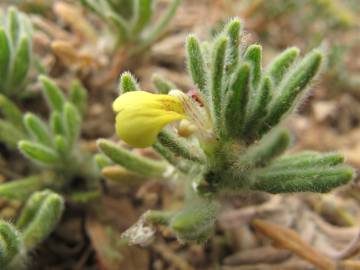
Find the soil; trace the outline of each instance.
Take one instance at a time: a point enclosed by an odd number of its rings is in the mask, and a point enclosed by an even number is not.
[[[219,269],[223,270],[308,269],[360,269],[359,253],[360,199],[360,185],[356,176],[353,182],[328,194],[300,194],[272,195],[260,193],[248,193],[224,199],[224,206],[217,222],[214,236],[204,245],[179,243],[166,227],[159,227],[154,243],[146,247],[128,246],[121,238],[121,233],[134,223],[148,209],[170,208],[174,203],[181,203],[181,194],[162,182],[149,181],[144,184],[121,185],[102,180],[102,197],[82,205],[67,201],[66,211],[58,227],[41,246],[30,254],[32,261],[30,269],[73,270],[202,270]],[[114,116],[110,105],[117,94],[117,80],[122,71],[129,70],[135,74],[144,90],[152,90],[151,77],[156,72],[173,81],[180,90],[188,91],[194,88],[186,72],[184,42],[187,34],[193,32],[203,39],[209,37],[219,23],[232,16],[242,16],[245,27],[244,44],[256,42],[263,45],[265,63],[284,48],[295,45],[308,52],[318,25],[326,18],[316,18],[315,22],[304,24],[312,30],[301,29],[302,24],[293,13],[284,13],[275,17],[261,16],[268,12],[262,4],[255,5],[258,1],[203,0],[184,0],[168,30],[154,46],[143,55],[129,59],[125,48],[112,53],[106,46],[107,41],[104,35],[98,35],[99,40],[93,41],[78,29],[83,20],[94,27],[98,33],[103,33],[102,25],[95,17],[87,15],[74,22],[58,7],[65,3],[81,14],[86,14],[75,1],[53,1],[52,6],[48,6],[45,13],[30,15],[35,27],[34,40],[34,50],[49,73],[64,89],[68,89],[71,79],[78,77],[89,91],[89,104],[82,131],[82,145],[96,153],[95,141],[99,138],[112,138],[114,133]],[[329,45],[339,40],[352,48],[345,57],[343,71],[349,78],[340,77],[338,73],[325,72],[312,87],[311,93],[298,110],[285,124],[294,133],[294,143],[289,152],[297,152],[304,149],[320,151],[338,151],[344,153],[347,162],[356,168],[360,168],[360,84],[347,84],[351,76],[360,76],[360,45],[358,39],[360,21],[357,17],[356,25],[345,31],[328,28],[324,38]],[[26,175],[34,169],[18,154],[1,145],[0,180],[6,181]],[[47,115],[47,110],[39,93],[40,89],[35,76],[29,89],[33,94],[24,104],[24,109]],[[0,217],[13,219],[20,206],[17,202],[0,200]],[[71,44],[74,51],[66,54],[53,48],[57,40]],[[169,1],[160,0],[156,12],[161,12]],[[30,12],[25,2],[43,2],[39,1],[24,1],[22,8]]]

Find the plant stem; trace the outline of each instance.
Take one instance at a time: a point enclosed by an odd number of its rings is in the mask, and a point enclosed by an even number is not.
[[[32,176],[11,181],[0,185],[0,197],[4,197],[8,199],[14,199],[25,200],[28,196],[34,192],[42,189],[49,186],[51,182],[56,182],[52,180],[54,180],[54,176],[49,173],[44,173]]]
[[[182,0],[173,0],[166,11],[166,12],[162,17],[158,23],[147,36],[148,37],[145,37],[140,46],[133,50],[131,54],[136,54],[141,52],[149,47],[152,43],[156,41],[156,40],[162,33],[169,23],[170,21],[174,16],[176,12],[176,11]]]

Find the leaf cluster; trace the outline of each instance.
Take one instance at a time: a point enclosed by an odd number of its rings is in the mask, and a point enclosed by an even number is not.
[[[193,82],[199,92],[201,102],[212,122],[211,137],[205,138],[195,135],[185,138],[173,129],[163,129],[153,147],[163,158],[161,162],[142,157],[125,148],[105,140],[99,140],[98,144],[100,149],[112,162],[138,174],[150,177],[170,178],[177,173],[186,180],[185,206],[181,211],[148,213],[147,220],[169,225],[181,241],[203,242],[210,236],[219,206],[218,201],[223,194],[254,191],[264,191],[272,193],[297,192],[326,192],[351,180],[354,174],[353,169],[343,164],[343,156],[337,153],[321,154],[312,151],[289,155],[283,155],[291,143],[291,136],[287,130],[279,126],[296,108],[307,94],[310,84],[320,72],[324,56],[322,50],[316,48],[300,59],[298,48],[290,48],[281,53],[264,69],[262,63],[262,47],[256,43],[243,48],[241,42],[242,30],[240,20],[236,18],[226,24],[221,32],[210,41],[202,42],[194,35],[189,36],[186,43],[188,69]],[[124,73],[120,80],[120,93],[140,90],[134,77],[128,73]],[[154,84],[159,93],[165,93],[173,88],[173,84],[158,76],[154,76]]]
[[[39,192],[35,192],[28,200],[21,212],[17,221],[14,225],[4,221],[0,221],[0,261],[1,269],[8,270],[12,270],[25,269],[27,264],[27,253],[32,250],[48,236],[53,231],[60,219],[64,209],[64,201],[62,197],[52,191],[46,190]]]
[[[117,48],[126,45],[130,45],[137,48],[132,51],[142,51],[156,41],[166,28],[176,11],[182,0],[172,0],[164,14],[154,23],[152,23],[154,12],[154,6],[156,1],[152,0],[123,0],[119,1],[107,0],[81,0],[82,4],[99,17],[103,21],[107,24],[114,34],[116,38]]]
[[[10,7],[5,14],[0,14],[0,93],[12,97],[18,97],[24,89],[31,65],[32,55],[32,39],[31,41],[32,33],[32,27],[28,17],[23,14],[13,7]]]

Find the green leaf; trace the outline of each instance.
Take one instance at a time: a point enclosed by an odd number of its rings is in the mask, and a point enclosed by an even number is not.
[[[75,79],[72,83],[70,91],[69,99],[71,103],[75,105],[79,112],[83,115],[85,114],[87,105],[87,99],[88,95],[87,91],[82,85],[80,81],[76,80]]]
[[[161,76],[157,74],[154,74],[152,77],[152,82],[155,87],[157,93],[162,94],[167,94],[172,90],[177,89],[176,85],[172,83],[173,82],[167,80]]]
[[[277,94],[270,105],[269,112],[265,118],[263,127],[261,132],[264,133],[272,127],[279,123],[285,114],[289,112],[294,107],[298,100],[304,93],[307,87],[314,78],[319,72],[323,57],[323,53],[317,49],[309,53],[290,73],[286,81],[282,85]]]
[[[354,177],[354,170],[347,166],[336,166],[331,168],[311,168],[307,169],[301,168],[299,169],[291,167],[287,169],[264,171],[260,173],[256,176],[256,181],[253,185],[252,189],[266,191],[272,193],[297,192],[322,192],[320,193],[328,192],[334,188],[347,183]]]
[[[155,151],[171,164],[178,169],[183,172],[186,173],[190,170],[193,165],[191,161],[188,161],[177,155],[169,148],[165,146],[158,141],[151,147],[153,147]]]
[[[218,202],[210,199],[202,199],[198,198],[189,201],[184,208],[171,219],[170,226],[175,233],[179,240],[184,241],[188,241],[192,242],[201,243],[205,242],[212,234],[217,212],[219,208]]]
[[[172,0],[169,4],[167,9],[166,10],[157,22],[155,26],[150,30],[148,34],[142,41],[143,43],[138,50],[143,50],[147,48],[156,41],[159,37],[164,31],[169,24],[172,18],[175,16],[177,8],[178,8],[182,1],[183,0]]]
[[[275,86],[277,86],[284,78],[287,72],[291,67],[294,63],[299,55],[300,52],[298,48],[294,47],[287,49],[275,58],[269,65],[266,72],[271,78],[274,85]]]
[[[254,44],[249,46],[245,52],[243,57],[245,61],[247,61],[251,66],[251,77],[252,85],[254,90],[258,87],[261,79],[262,69],[261,67],[262,63],[262,47],[259,45]]]
[[[62,157],[63,161],[64,161],[65,157],[66,159],[69,153],[69,145],[65,137],[61,135],[56,135],[54,142],[54,146],[59,156]]]
[[[120,78],[119,89],[119,94],[123,94],[127,92],[140,90],[140,88],[134,76],[129,72],[123,72]]]
[[[166,163],[149,159],[133,153],[126,149],[107,140],[101,139],[98,142],[98,146],[101,152],[103,153],[115,163],[118,164],[131,171],[142,175],[156,177],[162,177],[165,172],[167,168]]]
[[[0,94],[0,109],[5,119],[11,123],[18,128],[21,129],[23,128],[23,122],[22,117],[23,119],[22,113],[15,104],[9,99],[5,96]]]
[[[55,111],[51,113],[50,119],[50,123],[51,131],[56,135],[65,135],[66,133],[65,128],[62,117],[61,113]]]
[[[20,234],[15,228],[15,227],[10,224],[6,222],[1,220],[0,223],[0,265],[6,269],[9,264],[11,263],[14,258],[22,252],[22,243],[21,239]]]
[[[24,36],[19,39],[19,43],[15,52],[14,58],[13,59],[13,63],[11,71],[11,87],[12,87],[16,88],[22,86],[26,78],[30,68],[31,62],[31,46],[29,38],[26,36]]]
[[[23,140],[18,143],[19,150],[26,156],[26,157],[35,162],[45,165],[56,165],[59,161],[59,157],[55,151],[50,148],[38,143],[31,142],[29,141]]]
[[[68,102],[66,102],[64,108],[63,117],[66,134],[67,140],[69,144],[69,145],[73,145],[76,141],[78,138],[81,128],[81,116],[79,112],[76,108],[75,106]]]
[[[159,134],[157,138],[159,143],[170,150],[176,155],[192,161],[203,163],[204,161],[202,157],[195,152],[195,154],[193,150],[193,146],[189,144],[186,140],[181,138],[181,137],[176,136],[170,132],[164,130],[159,133]]]
[[[275,130],[271,133],[258,142],[259,143],[254,144],[247,149],[245,154],[243,155],[237,165],[241,168],[247,169],[251,167],[262,167],[268,164],[272,160],[281,154],[286,150],[289,145],[291,141],[291,137],[289,133],[286,129],[282,129],[278,130]]]
[[[24,117],[24,125],[26,129],[33,139],[37,142],[51,147],[53,143],[47,126],[40,118],[35,115],[31,113],[27,113]]]
[[[96,154],[94,160],[95,158],[95,161],[99,169],[103,169],[105,167],[110,166],[114,164],[105,154],[99,153],[100,154]]]
[[[0,25],[0,92],[3,92],[7,89],[3,89],[5,86],[8,79],[9,73],[8,74],[9,68],[11,55],[11,51],[10,42],[4,29]]]
[[[252,96],[253,100],[250,100],[246,118],[246,121],[243,132],[244,132],[245,136],[250,137],[250,139],[255,139],[258,131],[259,125],[262,119],[264,118],[268,111],[268,105],[271,99],[271,96],[273,91],[272,82],[270,78],[266,76],[263,80],[261,86],[255,91],[257,95]]]
[[[193,82],[204,95],[207,98],[209,94],[208,92],[207,85],[208,76],[206,71],[206,67],[199,40],[193,35],[189,35],[186,42],[187,60],[187,64],[189,72],[191,75]]]
[[[45,239],[55,228],[61,217],[64,210],[64,199],[59,195],[53,192],[49,191],[44,191],[40,193],[47,193],[45,198],[41,201],[40,205],[35,210],[32,220],[28,222],[28,224],[23,231],[23,239],[25,247],[29,250],[33,249],[37,245]],[[32,197],[29,200],[30,205],[32,202]],[[25,205],[25,210],[29,206],[27,205]],[[32,196],[35,196],[39,193],[36,193]]]
[[[55,82],[43,75],[39,75],[39,79],[42,85],[43,91],[43,93],[47,101],[50,108],[55,111],[62,112],[65,102],[65,98],[62,92]]]
[[[153,210],[149,210],[142,216],[145,218],[146,222],[148,222],[154,225],[163,225],[168,226],[170,223],[171,218],[173,217],[174,213],[169,211]]]
[[[149,22],[152,16],[153,12],[153,0],[133,0],[135,9],[134,10],[133,22],[132,31],[133,34],[136,35],[141,32],[144,28]]]
[[[105,1],[101,1],[101,3],[105,3],[104,2],[108,4],[108,9],[110,9],[124,17],[127,21],[130,21],[132,19],[134,12],[136,1],[132,0],[107,0]]]
[[[104,19],[104,17],[102,11],[103,11],[100,6],[98,1],[92,0],[81,0],[81,4],[86,7],[90,10],[95,13],[99,16]]]
[[[15,126],[11,123],[7,121],[0,119],[0,141],[8,145],[9,147],[16,148],[18,142],[26,138],[26,136],[23,132],[22,130]]]
[[[113,12],[109,12],[106,14],[106,18],[112,23],[116,30],[118,42],[120,44],[127,41],[129,38],[128,28],[129,28],[128,24],[122,17],[118,15]]]
[[[227,103],[225,109],[225,116],[226,126],[228,134],[234,136],[238,136],[242,131],[245,118],[246,108],[248,100],[249,85],[250,73],[250,68],[249,64],[246,63],[239,65],[239,66],[233,75],[231,79],[229,90],[227,94]]]
[[[291,167],[301,169],[299,168],[304,168],[329,167],[334,166],[340,164],[344,162],[344,156],[338,153],[334,153],[320,154],[315,152],[308,151],[298,154],[285,156],[274,161],[268,169],[279,169]]]
[[[22,231],[26,229],[26,228],[31,222],[34,217],[37,213],[42,204],[48,195],[52,193],[51,191],[47,190],[40,192],[38,191],[33,193],[28,199],[19,216],[17,219],[16,226],[17,229]]]
[[[233,72],[237,65],[239,60],[239,49],[241,37],[240,38],[241,30],[241,23],[239,19],[238,18],[234,18],[226,25],[224,31],[227,35],[229,38],[229,43],[227,57],[227,65],[226,70],[227,74],[231,74]]]
[[[29,197],[33,193],[43,188],[49,180],[49,174],[40,175],[34,175],[29,177],[17,179],[3,183],[0,184],[0,196],[7,199],[23,201]]]
[[[218,132],[221,133],[222,129],[222,102],[223,90],[224,81],[223,81],[225,69],[226,50],[228,43],[228,37],[224,36],[219,36],[215,42],[214,41],[213,50],[211,68],[211,77],[210,81],[211,85],[212,109],[216,127]]]
[[[14,7],[9,7],[7,15],[7,20],[8,32],[10,36],[10,39],[14,48],[17,44],[17,42],[21,32],[21,25],[18,10]]]

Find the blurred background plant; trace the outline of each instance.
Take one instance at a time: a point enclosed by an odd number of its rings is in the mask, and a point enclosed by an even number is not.
[[[2,202],[9,201],[0,215],[11,219],[18,215],[18,219],[15,227],[6,223],[2,223],[6,230],[1,232],[8,235],[3,236],[4,242],[0,246],[1,262],[5,269],[28,269],[28,265],[33,265],[28,255],[29,251],[34,250],[56,227],[64,210],[64,199],[50,190],[41,191],[48,188],[56,191],[65,196],[67,200],[73,203],[86,203],[100,196],[100,175],[90,151],[79,143],[79,138],[82,125],[82,121],[87,105],[87,91],[79,81],[73,81],[67,98],[54,81],[41,74],[39,81],[42,86],[42,93],[48,104],[50,113],[48,122],[43,121],[36,113],[23,113],[16,104],[4,95],[0,95],[1,106],[0,111],[3,117],[0,121],[0,140],[1,146],[14,153],[18,148],[28,161],[25,177],[14,178],[0,184],[0,195]],[[16,214],[21,206],[27,199],[27,201],[19,215]],[[4,164],[1,164],[1,173],[4,173]]]
[[[7,270],[16,270],[27,269],[29,264],[29,252],[31,251],[45,239],[55,228],[60,219],[64,209],[64,199],[56,193],[48,190],[33,193],[27,201],[20,213],[16,223],[13,225],[0,219],[0,261],[2,269]]]
[[[32,27],[28,17],[20,12],[16,8],[12,7],[5,12],[1,11],[0,18],[0,93],[10,97],[19,98],[24,90],[31,65],[32,55]]]
[[[156,1],[152,0],[123,0],[119,1],[107,0],[81,0],[82,4],[99,17],[103,21],[107,24],[110,31],[115,38],[115,47],[119,48],[125,46],[129,50],[129,54],[138,53],[145,50],[155,42],[165,30],[172,18],[175,14],[177,9],[181,2],[181,0],[172,0],[162,16],[153,23],[154,7]]]
[[[286,40],[281,41],[274,37],[274,35],[286,35],[296,41],[304,34],[308,39],[303,39],[307,46],[311,47],[318,44],[325,38],[329,32],[333,33],[340,33],[355,27],[358,23],[356,19],[356,12],[358,8],[355,1],[330,1],[324,0],[306,1],[275,1],[247,0],[241,8],[244,18],[249,18],[250,27],[254,29],[260,35],[263,40],[267,39],[269,43],[280,45],[288,45]],[[286,27],[289,30],[283,33],[273,28],[274,25]],[[302,23],[302,27],[292,18],[295,14]],[[237,5],[237,1],[233,1],[233,5]],[[283,42],[279,44],[276,42]]]
[[[42,75],[39,79],[42,85],[43,95],[46,100],[50,110],[49,123],[44,122],[40,117],[32,113],[27,113],[23,114],[14,103],[4,96],[0,96],[2,104],[1,111],[5,117],[1,121],[1,141],[12,148],[17,146],[22,154],[41,169],[42,173],[17,181],[12,181],[8,183],[0,185],[0,193],[2,197],[13,196],[23,199],[33,192],[40,189],[47,187],[63,192],[77,193],[76,189],[74,185],[79,187],[80,191],[89,191],[92,195],[96,195],[98,186],[99,174],[91,155],[79,145],[79,137],[82,124],[82,120],[87,104],[87,92],[78,81],[74,81],[70,90],[69,96],[67,99],[56,83],[47,77]]]
[[[249,19],[249,27],[258,34],[262,42],[266,42],[277,50],[282,49],[295,44],[306,50],[325,42],[328,52],[328,60],[325,72],[326,77],[325,82],[330,91],[336,94],[336,89],[342,89],[353,93],[357,96],[358,88],[360,87],[358,74],[354,70],[354,62],[350,60],[354,53],[354,49],[358,47],[359,40],[356,34],[359,30],[360,26],[356,15],[360,10],[357,2],[352,0],[340,1],[317,0],[315,1],[273,1],[249,0],[239,8],[242,16]],[[237,1],[233,1],[231,5],[236,5]],[[338,40],[343,40],[342,44],[337,43]],[[287,29],[287,31],[283,31],[279,29]],[[301,26],[298,24],[301,20]]]
[[[30,13],[45,14],[50,8],[51,10],[51,3],[45,0],[15,0],[7,1],[9,0],[4,0],[4,3],[6,3],[10,5],[15,5],[25,12]]]
[[[34,1],[18,2],[18,7],[27,12],[34,26],[37,30],[34,37],[34,43],[38,57],[35,62],[39,72],[48,74],[65,75],[68,69],[89,86],[97,88],[114,83],[122,69],[126,68],[139,67],[145,58],[139,56],[145,52],[157,41],[164,36],[181,3],[181,0],[163,1],[110,1],[106,0],[96,1],[55,1],[52,6],[41,1]],[[103,76],[92,76],[94,72]],[[155,18],[155,12],[162,15]]]

